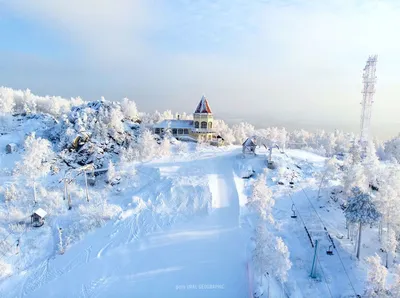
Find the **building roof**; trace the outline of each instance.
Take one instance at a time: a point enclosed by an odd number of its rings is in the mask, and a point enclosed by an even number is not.
[[[48,213],[41,208],[38,209],[33,213],[38,215],[42,218],[44,218],[47,214]]]
[[[243,146],[256,146],[256,142],[254,138],[248,138],[243,144]]]
[[[191,120],[164,120],[160,122],[155,124],[154,123],[154,128],[184,128],[182,129],[189,128],[193,128],[193,121]]]
[[[203,95],[194,113],[201,113],[212,114],[212,112],[209,105],[208,101],[204,95]]]

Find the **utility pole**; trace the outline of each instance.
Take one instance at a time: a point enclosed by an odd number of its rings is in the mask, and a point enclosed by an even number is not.
[[[88,203],[89,201],[88,188],[87,177],[86,170],[84,170],[85,183],[86,191],[86,197]]]
[[[36,183],[34,180],[33,185],[34,199],[34,204],[35,206],[37,202],[36,195]]]
[[[63,254],[64,252],[62,237],[62,228],[60,227],[58,231],[59,233],[59,250],[60,254]]]

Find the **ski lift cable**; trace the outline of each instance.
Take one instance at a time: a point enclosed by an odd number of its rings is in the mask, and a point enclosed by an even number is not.
[[[305,229],[309,239],[312,247],[314,247],[314,243],[307,227],[303,219],[296,206],[290,193],[289,192],[289,196],[295,209],[296,209],[296,211],[300,218],[303,224],[304,228]]]
[[[302,187],[302,190],[304,193],[309,202],[313,208],[318,217],[322,224],[325,230],[329,236],[329,238],[336,252],[344,271],[350,284],[353,291],[355,295],[355,297],[359,297],[359,296],[356,291],[353,284],[345,267],[342,259],[338,250],[334,244],[333,239],[331,238],[329,233],[325,225],[325,224],[321,218],[311,202],[307,194]],[[290,194],[289,195],[293,204],[295,205],[293,200]],[[306,228],[304,221],[302,220],[303,223],[305,228]],[[311,241],[311,237],[309,234],[310,239]],[[300,215],[299,213],[300,218],[302,219]]]
[[[309,203],[312,207],[317,215],[323,226],[333,247],[334,248],[342,266],[349,282],[356,297],[358,297],[357,293],[354,286],[346,269],[344,265],[344,263],[337,248],[336,247],[331,236],[330,235],[329,231],[328,231],[324,222],[313,205],[307,194],[303,188],[302,189],[302,190],[306,197]]]
[[[317,254],[316,258],[318,263],[321,270],[322,275],[324,279],[325,283],[327,287],[331,298],[333,298],[333,296],[331,290],[327,281],[327,279],[323,269],[319,258]]]

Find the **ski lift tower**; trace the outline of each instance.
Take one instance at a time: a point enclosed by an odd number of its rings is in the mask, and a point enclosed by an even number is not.
[[[360,144],[363,150],[364,151],[368,143],[370,136],[370,127],[371,117],[373,98],[375,91],[376,75],[375,77],[377,59],[377,55],[369,57],[367,61],[366,65],[363,71],[363,79],[364,87],[362,91],[363,96],[363,100],[361,103],[362,107],[361,118],[361,125]]]

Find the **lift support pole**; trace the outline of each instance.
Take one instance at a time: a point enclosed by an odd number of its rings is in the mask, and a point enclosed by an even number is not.
[[[318,248],[318,240],[315,240],[315,249],[313,261],[312,266],[310,277],[312,278],[316,278],[316,269],[317,263],[316,263]]]

